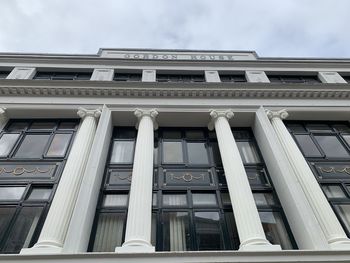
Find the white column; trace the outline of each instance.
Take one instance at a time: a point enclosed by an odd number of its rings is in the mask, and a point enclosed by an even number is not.
[[[61,253],[64,244],[67,231],[76,201],[77,196],[83,176],[93,140],[96,131],[97,119],[101,113],[100,109],[96,110],[88,110],[81,108],[79,108],[77,115],[82,118],[82,123],[77,134],[63,172],[53,200],[38,241],[33,248],[26,249],[22,249],[21,254],[40,254]]]
[[[6,112],[6,108],[0,108],[0,131],[3,130],[3,129],[5,126],[8,120]]]
[[[155,119],[158,114],[157,110],[143,110],[137,109],[134,114],[138,119],[138,131],[134,157],[131,186],[129,196],[129,202],[125,237],[125,241],[121,247],[117,247],[115,251],[121,253],[148,252],[154,252],[155,248],[151,244],[151,227],[152,205],[152,192],[153,170],[154,129],[157,129],[157,124],[155,123]]]
[[[288,117],[288,114],[286,110],[282,110],[274,112],[268,110],[267,114],[276,133],[280,143],[281,143],[296,176],[303,190],[318,221],[330,247],[335,250],[346,250],[350,249],[350,241],[347,237],[336,216],[321,189],[313,173],[307,163],[303,155],[296,144],[294,140],[285,126],[282,120]]]
[[[104,105],[99,121],[87,164],[81,184],[80,189],[67,233],[63,249],[63,253],[83,253],[87,251],[89,241],[97,204],[106,163],[113,129],[111,111]]]
[[[239,151],[231,130],[228,120],[234,116],[233,112],[231,110],[221,111],[214,110],[209,113],[213,121],[208,126],[211,131],[215,127],[216,134],[222,161],[233,209],[238,232],[240,240],[240,251],[262,251],[281,250],[281,246],[270,244],[265,235],[258,212],[249,183],[247,175],[241,159]]]

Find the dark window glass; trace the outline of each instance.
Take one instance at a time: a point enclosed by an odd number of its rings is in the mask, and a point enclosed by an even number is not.
[[[19,148],[16,153],[15,157],[20,158],[42,158],[44,151],[46,145],[50,137],[50,135],[40,134],[28,134],[30,135],[26,135]]]
[[[32,189],[27,199],[28,200],[47,200],[49,199],[52,192],[52,188],[50,187],[36,187]]]
[[[306,127],[309,131],[314,132],[331,132],[332,130],[332,129],[329,125],[325,124],[306,124]]]
[[[77,124],[76,122],[69,122],[64,121],[60,123],[58,129],[61,130],[68,130],[66,129],[70,130],[75,129]]]
[[[3,237],[5,232],[7,229],[16,210],[16,208],[14,207],[10,207],[6,206],[8,207],[0,207],[0,237]]]
[[[314,84],[322,82],[317,78],[319,77],[316,76],[310,76],[292,75],[268,75],[268,77],[271,83],[293,83],[310,84]]]
[[[17,253],[23,248],[28,248],[31,244],[32,239],[38,224],[40,217],[42,213],[42,207],[23,207],[20,212],[16,219],[9,235],[3,249],[3,252],[8,253]]]
[[[350,76],[342,76],[345,81],[347,81],[347,83],[350,83]]]
[[[258,154],[254,143],[250,142],[242,142],[238,141],[237,143],[238,149],[240,153],[242,160],[244,164],[257,163],[261,162]]]
[[[220,224],[220,217],[218,212],[195,212],[195,220],[196,234],[197,242],[199,250],[220,250],[224,249],[223,239]]]
[[[162,214],[163,230],[163,251],[186,251],[191,250],[191,245],[189,225],[189,216],[188,212],[165,212]]]
[[[197,142],[191,142],[187,144],[189,163],[194,164],[208,164],[209,160],[208,161],[208,156],[207,152],[206,145],[205,143]]]
[[[142,79],[142,73],[116,73],[114,76],[113,80],[116,81],[141,81]]]
[[[220,74],[220,78],[221,82],[247,82],[247,81],[244,74]]]
[[[10,132],[17,131],[22,131],[27,128],[28,124],[27,122],[19,121],[15,121],[13,122],[8,126],[7,131],[12,131]]]
[[[3,134],[3,135],[0,140],[0,157],[6,156],[10,153],[18,139],[20,135],[20,134],[13,133],[11,134]]]
[[[305,156],[314,156],[318,157],[322,156],[315,144],[309,135],[295,135],[295,138],[302,150]]]
[[[30,127],[31,130],[49,130],[47,129],[51,130],[56,126],[56,122],[33,122],[33,123]]]
[[[288,129],[293,132],[306,132],[306,130],[302,124],[287,124]]]
[[[0,79],[6,79],[7,75],[8,76],[10,72],[8,71],[0,71]]]
[[[22,197],[24,193],[25,189],[25,187],[7,186],[0,186],[0,201],[13,201],[20,200]]]
[[[205,79],[204,74],[157,74],[156,77],[156,81],[159,82],[205,82]]]
[[[215,194],[207,193],[194,193],[192,194],[193,206],[200,207],[202,206],[209,207],[217,206],[217,201],[216,196]]]
[[[334,158],[346,158],[350,157],[349,154],[341,143],[336,136],[315,136],[315,138],[326,155],[327,157]]]
[[[65,156],[67,150],[69,145],[72,134],[56,134],[53,139],[49,147],[47,154],[47,156]]]
[[[41,72],[39,71],[34,77],[33,79],[42,80],[90,80],[92,73],[90,72]]]
[[[334,205],[334,207],[337,213],[341,219],[341,220],[343,224],[349,233],[350,231],[350,204],[340,204],[338,205]]]
[[[322,188],[325,194],[328,198],[347,198],[341,186],[337,185],[323,185]]]

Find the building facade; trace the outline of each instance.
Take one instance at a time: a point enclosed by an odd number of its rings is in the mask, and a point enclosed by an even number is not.
[[[349,262],[350,255],[350,59],[335,59],[259,58],[255,52],[160,50],[102,49],[95,55],[25,54],[0,53],[0,260],[12,262],[39,261],[76,262],[85,261],[160,262],[165,260],[178,262]]]

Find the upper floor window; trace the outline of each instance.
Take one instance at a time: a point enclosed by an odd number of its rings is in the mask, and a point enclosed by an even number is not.
[[[171,74],[157,73],[156,76],[156,81],[159,82],[205,82],[205,79],[204,74],[184,74],[178,73],[180,74],[174,74],[176,73]]]
[[[10,71],[5,71],[1,70],[0,73],[0,79],[6,79],[6,78],[10,73]]]
[[[350,75],[345,76],[347,75],[341,77],[346,81],[348,82],[346,83],[350,83]]]
[[[50,72],[38,71],[34,77],[33,79],[46,80],[90,80],[92,73],[90,72]]]
[[[337,215],[347,234],[350,238],[350,127],[348,122],[295,122],[289,121],[285,123],[291,133],[304,156],[308,162],[324,193]]]
[[[221,82],[247,82],[246,78],[244,74],[229,74],[221,73],[219,74]]]
[[[312,84],[321,83],[321,82],[316,75],[312,75],[308,76],[304,75],[285,75],[269,74],[268,77],[271,83],[286,83],[284,84],[291,83],[310,84]]]
[[[113,80],[116,81],[126,81],[124,82],[131,81],[141,81],[142,79],[142,73],[115,73],[114,76]]]
[[[6,126],[0,134],[0,253],[18,253],[21,249],[30,247],[36,242],[43,224],[56,189],[70,149],[76,131],[78,120],[27,120],[10,120]]]

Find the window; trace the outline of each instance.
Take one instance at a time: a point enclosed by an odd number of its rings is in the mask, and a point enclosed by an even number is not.
[[[114,252],[116,247],[121,246],[124,240],[128,202],[128,197],[130,188],[134,153],[134,147],[136,136],[136,128],[131,128],[115,127],[113,134],[109,158],[107,164],[103,183],[101,189],[101,194],[96,213],[94,225],[90,240],[89,251],[98,252]]]
[[[350,83],[350,76],[345,76],[347,75],[341,77],[346,81],[348,82],[346,83]]]
[[[0,71],[0,79],[6,79],[6,78],[10,73],[10,71]]]
[[[36,242],[51,202],[67,157],[76,129],[78,120],[10,120],[6,126],[0,134],[0,253],[17,253],[23,248],[31,247]]]
[[[348,122],[294,122],[290,121],[285,123],[310,166],[324,193],[334,210],[349,237],[350,237],[350,139],[350,127]]]
[[[169,74],[157,73],[156,76],[156,81],[159,82],[185,82],[183,83],[191,82],[189,83],[198,82],[205,82],[205,79],[204,74]]]
[[[290,83],[309,84],[314,84],[321,83],[321,82],[316,75],[307,76],[303,75],[274,75],[270,74],[272,75],[268,75],[268,77],[271,83],[283,83],[285,84]]]
[[[127,82],[140,81],[142,80],[142,73],[115,73],[113,80],[116,81],[123,81]]]
[[[247,82],[246,78],[244,74],[231,74],[221,73],[219,74],[221,82]]]
[[[37,72],[33,79],[40,80],[90,80],[92,73],[90,72],[48,72],[41,71]]]

